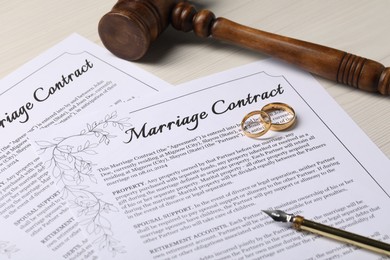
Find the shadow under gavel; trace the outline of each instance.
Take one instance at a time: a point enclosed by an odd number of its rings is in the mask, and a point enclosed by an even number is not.
[[[141,59],[147,51],[150,45],[164,30],[170,24],[178,30],[186,32],[193,31],[198,37],[212,37],[216,39],[254,50],[285,61],[307,71],[327,79],[363,90],[371,92],[378,92],[383,95],[390,95],[390,68],[386,68],[378,62],[335,49],[267,32],[244,26],[224,18],[216,18],[214,14],[207,10],[198,11],[186,1],[180,0],[119,0],[115,5],[112,10],[101,18],[98,29],[100,37],[105,47],[115,55],[123,59],[131,61]]]

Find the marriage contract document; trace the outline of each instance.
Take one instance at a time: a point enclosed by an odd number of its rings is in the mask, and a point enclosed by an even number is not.
[[[115,58],[103,49],[75,34],[30,62],[0,82],[0,246],[0,259],[56,259],[98,259],[91,244],[83,235],[76,218],[71,215],[55,184],[55,180],[39,160],[27,139],[27,133],[43,127],[48,127],[70,119],[82,111],[89,111],[131,100],[140,95],[152,94],[168,87],[166,83],[130,64]]]
[[[389,161],[327,94],[311,76],[271,61],[256,63],[182,85],[172,92],[122,105],[101,111],[87,117],[76,117],[63,124],[31,133],[31,140],[58,186],[61,196],[68,202],[71,212],[104,259],[281,259],[382,259],[382,256],[310,234],[299,232],[281,223],[275,223],[261,209],[279,209],[290,213],[301,214],[316,221],[389,242],[390,228],[388,224],[390,193]],[[240,129],[240,122],[246,114],[272,102],[283,102],[295,108],[298,122],[290,129],[279,132],[271,131],[259,138],[247,138]]]

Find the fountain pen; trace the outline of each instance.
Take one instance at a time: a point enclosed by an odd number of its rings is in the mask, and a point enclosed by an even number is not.
[[[390,244],[359,235],[346,231],[305,219],[304,217],[298,215],[288,214],[280,210],[263,210],[263,212],[270,216],[274,220],[280,222],[290,222],[296,230],[303,230],[324,236],[339,241],[351,244],[361,248],[385,255],[390,256]]]

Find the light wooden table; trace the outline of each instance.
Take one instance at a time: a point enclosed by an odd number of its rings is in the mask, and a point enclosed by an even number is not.
[[[390,0],[384,0],[248,0],[195,0],[199,8],[208,8],[218,16],[227,18],[239,23],[263,30],[325,45],[378,61],[390,67]],[[102,15],[109,11],[116,1],[112,0],[36,0],[32,1],[18,0],[8,1],[0,0],[0,79],[26,62],[57,43],[73,32],[78,33],[92,41],[102,45],[97,32],[97,24]],[[169,28],[154,45],[144,60],[137,64],[172,84],[177,84],[258,60],[266,58],[266,56],[208,39],[199,39],[191,33],[181,33]],[[323,79],[317,78],[326,89],[386,155],[390,158],[390,97],[386,97],[354,90]]]

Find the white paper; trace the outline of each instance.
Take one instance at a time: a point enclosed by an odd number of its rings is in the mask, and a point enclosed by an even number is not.
[[[131,100],[141,95],[152,94],[167,88],[168,84],[147,73],[133,65],[115,58],[105,50],[77,35],[73,35],[60,43],[1,81],[0,94],[0,228],[0,259],[97,259],[97,255],[90,242],[83,235],[75,218],[70,214],[65,201],[61,197],[54,180],[38,159],[27,139],[26,132],[60,123],[73,117],[81,111],[90,111]]]
[[[349,259],[381,259],[381,256],[310,234],[299,232],[285,225],[275,222],[262,212],[263,209],[280,209],[290,213],[301,214],[310,219],[378,239],[389,241],[390,229],[388,222],[390,196],[389,161],[335,103],[311,76],[269,61],[256,63],[182,85],[175,92],[99,112],[95,116],[76,118],[59,127],[34,132],[31,139],[65,196],[75,217],[81,222],[85,233],[100,246],[106,245],[105,234],[109,234],[118,242],[110,249],[117,252],[115,259]],[[246,114],[272,102],[283,102],[295,108],[298,120],[294,128],[280,132],[270,132],[257,140],[244,136],[239,124]],[[99,251],[107,260],[112,255],[104,247]]]

